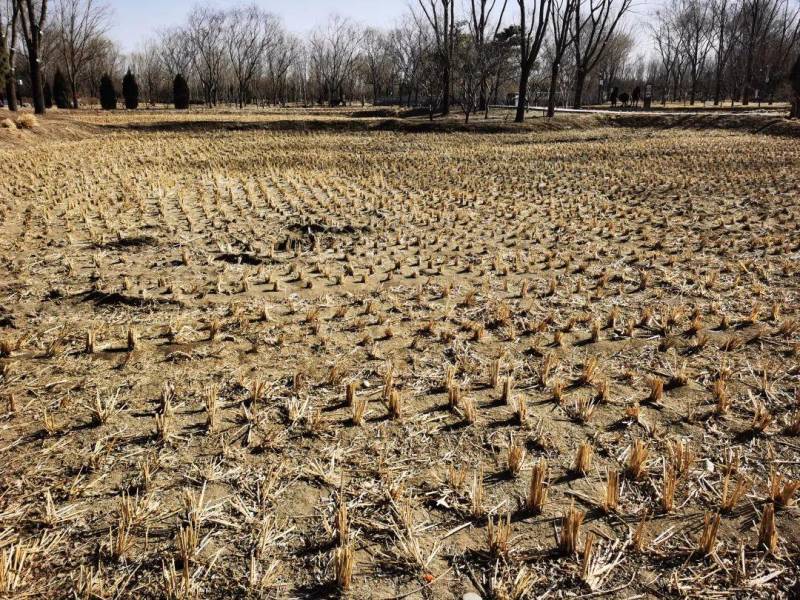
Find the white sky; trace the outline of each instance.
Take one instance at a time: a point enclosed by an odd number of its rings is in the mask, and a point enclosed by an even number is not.
[[[390,27],[400,20],[409,10],[410,4],[417,5],[417,0],[254,0],[256,4],[281,17],[289,30],[298,33],[305,33],[334,13],[349,17],[365,25]],[[121,45],[124,52],[132,52],[143,41],[154,36],[159,29],[183,23],[186,15],[197,2],[193,0],[105,0],[114,9],[113,26],[109,34]],[[635,36],[647,45],[642,50],[646,52],[650,50],[643,24],[658,0],[639,0],[628,19],[628,27]],[[242,0],[219,0],[208,3],[220,7],[242,4]],[[516,15],[516,2],[509,0],[508,15]]]

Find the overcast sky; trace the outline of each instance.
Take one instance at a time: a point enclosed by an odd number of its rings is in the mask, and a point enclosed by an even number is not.
[[[254,0],[257,4],[281,17],[289,30],[298,33],[305,33],[334,13],[353,18],[361,24],[377,26],[392,26],[407,12],[411,2],[416,6],[417,0]],[[113,26],[110,35],[121,44],[123,51],[128,52],[135,50],[139,43],[153,36],[159,29],[182,23],[187,13],[197,2],[193,0],[106,0],[114,10]],[[629,19],[629,28],[638,38],[642,38],[641,23],[650,11],[648,7],[658,0],[638,0],[636,9]],[[243,4],[243,0],[218,0],[209,4],[221,7]],[[509,14],[517,14],[512,7],[515,2],[509,1]],[[457,4],[464,4],[461,0],[457,0]]]

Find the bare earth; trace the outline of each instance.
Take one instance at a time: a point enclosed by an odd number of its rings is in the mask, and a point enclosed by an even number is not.
[[[557,126],[533,123],[520,132],[393,131],[377,118],[366,128],[343,113],[114,113],[85,112],[48,117],[37,130],[0,133],[0,597],[63,598],[458,598],[472,590],[489,599],[589,597],[798,597],[800,450],[800,147],[795,139],[733,130],[629,127],[590,117],[564,117]]]

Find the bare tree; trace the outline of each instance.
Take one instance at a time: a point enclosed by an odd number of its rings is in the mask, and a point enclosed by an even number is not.
[[[311,100],[310,82],[311,74],[311,65],[310,52],[307,44],[299,44],[296,57],[293,64],[299,89],[299,96],[303,106],[308,106]]]
[[[286,97],[287,77],[292,66],[298,64],[298,58],[301,54],[301,41],[296,37],[286,32],[280,25],[276,30],[275,35],[267,53],[267,73],[270,85],[272,105],[284,104]]]
[[[443,115],[449,114],[451,100],[452,74],[457,34],[455,11],[455,0],[417,0],[429,25],[433,31],[440,78],[440,110]]]
[[[362,54],[367,76],[372,88],[372,96],[373,106],[377,101],[379,92],[386,83],[391,60],[391,49],[387,33],[375,28],[368,28],[364,33],[362,44]]]
[[[792,92],[791,99],[791,107],[790,118],[795,119],[800,118],[800,58],[799,56],[795,62],[794,62],[789,74],[789,81]]]
[[[15,0],[3,0],[0,10],[0,59],[4,56],[8,66],[0,64],[0,68],[8,69],[4,74],[5,92],[9,110],[14,111],[18,110],[16,72],[16,58],[18,11],[19,5]]]
[[[604,74],[604,84],[611,84],[619,80],[634,79],[634,75],[629,72],[630,61],[630,57],[635,45],[634,39],[629,33],[619,30],[612,35],[607,44],[602,57],[598,62],[595,70],[600,69]]]
[[[159,53],[159,49],[155,43],[151,42],[146,42],[139,52],[134,53],[131,58],[134,70],[140,83],[148,104],[154,105],[166,79],[162,62]]]
[[[188,40],[192,50],[191,57],[194,69],[200,81],[206,104],[210,107],[215,105],[218,100],[220,83],[226,54],[224,44],[225,29],[230,25],[224,12],[210,8],[197,6],[189,14],[186,31]]]
[[[551,77],[548,98],[547,117],[553,117],[555,113],[555,106],[558,81],[561,65],[566,50],[573,42],[573,29],[571,25],[577,5],[580,0],[553,0],[550,11],[552,34],[553,54],[551,64]]]
[[[734,0],[712,0],[712,25],[713,33],[712,44],[715,57],[714,76],[714,89],[713,100],[715,107],[720,104],[722,92],[723,77],[729,60],[735,47],[735,36],[738,29],[738,20],[741,14]]]
[[[391,34],[391,42],[394,60],[400,79],[399,89],[401,105],[403,101],[403,89],[407,92],[407,105],[411,106],[418,98],[420,77],[426,50],[431,44],[427,36],[428,32],[418,27],[414,20],[409,18],[393,30]]]
[[[87,64],[91,57],[89,53],[95,40],[105,34],[109,27],[110,10],[107,5],[97,0],[58,0],[55,6],[54,23],[53,29],[58,39],[58,45],[61,61],[65,69],[68,83],[70,87],[72,107],[78,109],[78,82],[83,77]]]
[[[686,58],[690,81],[689,104],[694,105],[696,98],[698,81],[704,71],[708,55],[711,49],[713,25],[710,3],[704,0],[678,0],[677,15],[677,25],[683,53]]]
[[[471,115],[478,108],[482,85],[481,84],[483,67],[481,63],[480,52],[473,39],[468,40],[460,37],[457,44],[455,57],[458,58],[455,62],[454,80],[456,88],[455,98],[464,113],[466,123],[468,123]]]
[[[113,78],[120,76],[125,64],[125,59],[116,43],[106,37],[99,37],[91,42],[89,53],[90,59],[86,68],[85,85],[90,97],[99,97],[99,83],[102,76],[107,74]]]
[[[677,102],[685,99],[684,88],[684,82],[688,61],[685,52],[680,51],[681,45],[679,41],[678,50],[676,54],[672,72],[672,95],[673,101]]]
[[[497,16],[494,15],[498,0],[470,0],[470,30],[474,52],[474,58],[478,77],[479,93],[479,103],[478,108],[485,111],[485,115],[488,119],[488,95],[489,81],[492,71],[496,68],[499,57],[498,53],[494,52],[494,43],[500,30],[507,5],[508,0],[502,0]]]
[[[192,61],[192,49],[187,30],[180,28],[173,28],[161,31],[159,38],[159,57],[164,67],[171,78],[179,74],[188,76]]]
[[[769,32],[775,20],[779,14],[781,0],[743,0],[741,7],[742,40],[744,53],[743,84],[742,104],[746,106],[750,103],[753,90],[754,68],[757,52],[765,43]]]
[[[310,55],[311,65],[325,98],[331,107],[345,101],[344,88],[345,81],[351,76],[361,42],[362,35],[357,26],[349,20],[337,15],[332,15],[325,26],[317,29],[312,33],[310,44]]]
[[[237,85],[237,101],[239,108],[243,108],[245,103],[247,89],[262,66],[264,57],[270,44],[274,38],[277,27],[277,22],[274,16],[264,12],[254,5],[243,8],[234,8],[228,13],[227,20],[228,24],[225,33],[225,44],[232,69]]]
[[[530,76],[543,44],[546,34],[552,0],[532,0],[529,8],[526,4],[526,0],[516,0],[519,7],[520,65],[520,76],[515,121],[519,123],[524,121],[528,100],[527,98]]]
[[[764,83],[770,105],[773,100],[773,94],[776,86],[788,78],[793,67],[792,56],[796,51],[800,37],[800,7],[792,4],[787,0],[782,1],[783,8],[775,23],[773,29],[769,34],[763,57],[763,67],[765,76]]]
[[[631,6],[633,0],[581,0],[576,7],[574,18],[573,44],[576,68],[576,77],[573,104],[575,108],[581,108],[583,101],[583,95],[586,79],[601,59],[609,41],[613,35],[623,16],[627,13]]]
[[[492,69],[492,74],[489,94],[493,103],[500,103],[499,94],[503,85],[517,85],[516,81],[519,57],[517,49],[519,37],[515,25],[506,25],[494,38],[491,43],[491,49],[493,62]]]
[[[44,115],[45,111],[40,51],[42,44],[42,30],[47,18],[47,0],[15,0],[18,6],[18,16],[28,56],[32,95],[35,113]]]

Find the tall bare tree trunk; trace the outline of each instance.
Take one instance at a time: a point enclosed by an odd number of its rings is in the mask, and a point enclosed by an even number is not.
[[[7,17],[10,18],[10,40],[0,31],[0,41],[7,56],[9,69],[8,76],[5,87],[6,97],[9,111],[16,112],[18,108],[17,90],[16,57],[18,14],[19,6],[16,2],[12,2],[12,14]]]
[[[747,106],[750,104],[751,97],[753,62],[753,51],[749,50],[746,55],[744,78],[742,96],[742,105]]]
[[[547,117],[551,118],[555,116],[556,91],[560,68],[558,61],[554,61],[551,68],[551,76],[548,96]]]
[[[725,64],[727,57],[726,51],[727,1],[722,1],[719,6],[719,11],[716,16],[719,27],[717,37],[714,96],[714,106],[719,106],[721,101],[722,87],[722,81]]]
[[[527,106],[527,91],[531,69],[524,65],[521,70],[518,92],[518,100],[515,118],[515,122],[520,123],[524,122]]]
[[[28,53],[32,91],[32,98],[36,114],[44,114],[46,109],[44,99],[40,59],[41,29],[46,20],[47,8],[47,0],[42,0],[38,6],[31,0],[16,0],[18,3],[20,23]]]
[[[446,61],[442,68],[442,81],[441,79],[442,93],[440,111],[443,116],[449,115],[450,109],[450,101],[451,73],[449,61]]]
[[[13,47],[8,50],[9,68],[9,76],[6,82],[5,88],[8,107],[9,111],[16,112],[18,109],[17,86],[15,62],[15,55],[16,51]]]
[[[455,0],[418,0],[418,3],[433,31],[436,45],[436,54],[441,65],[440,82],[441,89],[440,108],[441,115],[449,115],[451,102],[451,77],[452,65],[455,48],[456,31],[455,16]]]
[[[528,103],[527,95],[530,76],[543,44],[547,30],[552,0],[539,0],[531,5],[529,14],[524,0],[517,0],[520,16],[519,26],[520,44],[520,74],[517,105],[515,122],[520,123],[524,121]],[[530,16],[530,23],[526,22]]]
[[[583,95],[587,73],[582,69],[578,69],[576,72],[575,86],[573,102],[573,107],[576,109],[581,109],[583,102]]]
[[[70,80],[70,84],[72,99],[72,108],[75,109],[79,108],[79,103],[77,95],[77,83],[71,75]]]
[[[33,105],[35,114],[41,115],[45,114],[45,107],[41,69],[41,65],[39,57],[39,49],[37,43],[35,52],[31,52],[29,59],[29,64]]]
[[[13,72],[6,83],[6,96],[8,105],[8,109],[13,112],[18,111],[18,105],[16,89],[16,83],[14,79],[15,75]]]
[[[718,71],[715,77],[714,98],[713,102],[714,106],[719,106],[721,100],[722,86],[722,75],[720,71]]]

